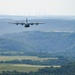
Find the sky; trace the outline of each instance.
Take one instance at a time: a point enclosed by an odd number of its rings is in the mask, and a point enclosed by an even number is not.
[[[74,15],[75,17],[75,0],[0,0],[0,15],[22,15],[27,16],[25,15],[30,16],[45,15]]]

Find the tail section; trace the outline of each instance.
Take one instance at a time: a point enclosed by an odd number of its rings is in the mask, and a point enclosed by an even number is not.
[[[28,19],[26,17],[26,23],[28,23]]]

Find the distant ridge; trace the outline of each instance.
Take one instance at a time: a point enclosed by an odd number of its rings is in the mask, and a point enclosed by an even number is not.
[[[60,54],[58,55],[62,55],[70,57],[75,57],[75,32],[71,33],[67,32],[59,32],[61,33],[57,32],[47,32],[33,31],[26,31],[28,32],[24,32],[9,34],[7,34],[0,37],[0,50],[11,51],[19,51],[34,52],[46,52],[51,53],[56,55]]]

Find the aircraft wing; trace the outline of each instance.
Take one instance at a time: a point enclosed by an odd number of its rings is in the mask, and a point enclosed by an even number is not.
[[[41,23],[38,22],[34,23],[29,23],[30,25],[34,25],[35,24],[36,25],[40,24],[44,24],[46,23]]]
[[[23,25],[26,23],[15,22],[13,23],[9,23],[11,24],[13,24],[20,25],[18,24]]]

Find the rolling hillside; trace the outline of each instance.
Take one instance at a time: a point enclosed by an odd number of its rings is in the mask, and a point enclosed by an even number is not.
[[[0,37],[0,50],[7,50],[12,51],[12,50],[16,51],[20,51],[33,52],[46,52],[55,54],[71,56],[75,56],[74,54],[75,52],[75,33],[73,32],[74,33],[66,32],[47,32],[33,31],[23,31],[25,32],[15,33],[9,34],[5,34]]]

